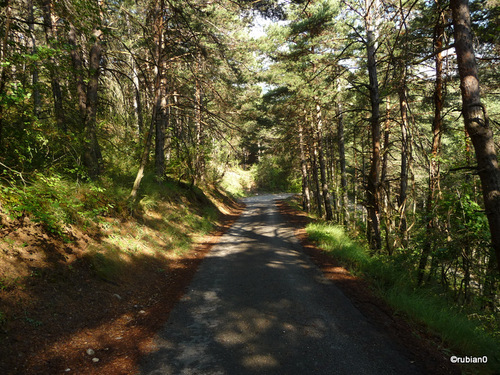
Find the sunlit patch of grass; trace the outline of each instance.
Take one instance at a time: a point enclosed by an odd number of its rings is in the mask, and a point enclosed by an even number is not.
[[[324,223],[312,223],[307,226],[307,231],[310,238],[318,243],[321,248],[330,253],[352,272],[370,280],[383,298],[398,312],[402,313],[410,319],[424,325],[435,334],[439,335],[454,352],[451,354],[466,356],[488,356],[488,365],[473,369],[479,373],[486,373],[488,367],[495,368],[500,365],[500,341],[482,328],[479,320],[470,318],[463,312],[452,308],[446,299],[434,294],[431,290],[423,289],[416,289],[414,285],[412,271],[403,268],[392,258],[380,256],[371,256],[365,248],[348,237],[341,226],[335,226]]]
[[[251,170],[244,170],[238,167],[235,167],[230,170],[226,171],[222,180],[221,185],[223,189],[233,196],[238,198],[246,196],[255,186],[254,179]]]

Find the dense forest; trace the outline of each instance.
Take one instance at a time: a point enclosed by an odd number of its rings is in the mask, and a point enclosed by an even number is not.
[[[371,255],[406,268],[415,288],[433,288],[460,309],[474,309],[491,325],[499,309],[500,229],[500,171],[497,160],[500,106],[500,3],[496,0],[318,0],[274,1],[228,0],[1,0],[0,15],[0,210],[11,217],[30,215],[58,236],[63,221],[75,219],[67,211],[99,215],[122,206],[130,211],[141,198],[141,183],[148,177],[161,187],[176,180],[195,189],[221,185],[236,194],[235,181],[251,174],[253,188],[266,191],[291,191],[301,194],[302,209],[323,220],[341,225],[369,249]],[[90,213],[71,198],[72,191],[87,185],[86,195],[101,203]],[[67,190],[56,206],[47,206],[47,199],[64,184]],[[105,190],[123,198],[121,203],[102,201],[98,193]],[[117,180],[127,191],[112,190]]]

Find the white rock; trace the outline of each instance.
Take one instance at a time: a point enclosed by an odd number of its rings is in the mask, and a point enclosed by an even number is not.
[[[98,358],[95,357],[91,360],[95,363],[99,362],[99,358]]]
[[[90,348],[86,350],[86,353],[90,356],[95,354],[95,351],[92,349]]]

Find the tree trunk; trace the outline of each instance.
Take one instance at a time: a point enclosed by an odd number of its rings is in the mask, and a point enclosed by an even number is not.
[[[7,55],[7,50],[9,43],[9,37],[11,21],[11,11],[10,0],[6,0],[4,4],[5,14],[6,19],[4,26],[4,34],[2,42],[0,49],[0,61],[5,63]],[[3,93],[5,89],[7,81],[7,71],[10,67],[6,64],[0,64],[0,93]],[[4,106],[0,104],[0,145],[3,150],[3,120]]]
[[[72,48],[70,53],[73,67],[77,94],[78,94],[78,105],[80,113],[80,116],[82,120],[80,124],[80,131],[84,131],[84,121],[86,114],[86,99],[87,101],[86,89],[84,81],[83,66],[83,60],[80,49],[78,47],[79,43],[77,41],[77,34],[76,30],[73,25],[70,24],[70,30],[68,36],[68,40]]]
[[[129,198],[133,200],[136,199],[137,193],[141,182],[144,175],[144,171],[148,161],[149,153],[151,147],[153,134],[157,120],[157,114],[161,105],[161,80],[158,74],[155,80],[155,95],[152,112],[152,116],[147,134],[146,133],[143,152],[141,157],[139,169],[132,189]]]
[[[205,172],[204,134],[202,114],[202,102],[203,98],[200,78],[196,76],[195,91],[195,129],[196,133],[195,148],[195,158],[194,162],[195,174],[194,179],[197,184],[204,180]],[[196,65],[196,73],[200,75],[202,74],[201,64],[199,60],[201,59],[201,53],[199,53],[197,58],[198,58]]]
[[[384,213],[385,229],[385,241],[388,254],[392,255],[393,250],[392,235],[394,231],[393,207],[391,201],[391,186],[390,182],[387,178],[389,153],[391,130],[391,106],[390,97],[388,96],[386,100],[386,107],[384,125],[384,137],[382,163],[380,182],[381,190],[380,194],[383,199],[382,209]]]
[[[380,216],[379,192],[380,188],[380,143],[381,139],[380,124],[380,104],[379,89],[377,71],[377,64],[375,55],[376,51],[376,41],[372,15],[374,4],[374,0],[366,7],[367,11],[365,18],[365,24],[367,35],[366,47],[367,53],[367,64],[369,79],[369,85],[371,109],[371,163],[367,185],[367,204],[368,218],[367,235],[370,247],[373,251],[379,251],[381,247]]]
[[[52,57],[50,57],[51,66],[49,72],[53,99],[54,101],[54,114],[57,126],[59,130],[65,133],[67,132],[67,126],[63,106],[62,94],[60,81],[56,70],[57,64],[56,60]],[[54,48],[54,45],[57,41],[57,20],[52,11],[53,4],[51,0],[46,0],[43,4],[43,13],[45,37],[47,45]]]
[[[299,136],[299,144],[301,165],[302,183],[302,200],[303,210],[308,213],[310,212],[311,208],[310,195],[309,184],[309,180],[307,170],[307,161],[305,151],[305,147],[303,130],[303,126],[301,121],[299,120],[298,128]]]
[[[343,225],[347,225],[349,220],[348,199],[347,175],[346,170],[345,146],[344,131],[344,122],[342,110],[342,105],[339,101],[337,104],[337,113],[338,121],[337,134],[337,138],[339,154],[340,181],[341,189],[340,193],[341,211],[341,221]]]
[[[401,155],[400,178],[400,186],[398,199],[399,223],[399,232],[401,233],[403,249],[408,247],[408,239],[406,215],[406,207],[408,183],[408,170],[409,148],[410,143],[409,139],[408,106],[406,80],[406,67],[403,67],[403,71],[402,84],[398,91],[400,107],[401,121]]]
[[[327,177],[326,165],[324,153],[323,140],[323,132],[322,127],[323,127],[321,107],[318,102],[316,105],[316,134],[318,149],[318,156],[320,167],[321,185],[324,204],[325,208],[326,220],[329,221],[333,220],[333,214],[331,205],[331,201],[328,184]]]
[[[41,102],[40,90],[38,86],[39,78],[38,64],[35,60],[33,63],[32,74],[33,98],[33,114],[37,117],[39,113]],[[29,38],[30,42],[31,54],[34,55],[37,53],[37,47],[35,34],[35,30],[34,7],[33,0],[29,0],[28,3],[29,10],[28,23],[30,35]]]
[[[155,146],[155,167],[156,177],[159,182],[164,178],[165,170],[165,135],[167,115],[167,97],[165,91],[165,81],[161,90],[163,94],[161,95],[159,108],[157,110],[156,123]]]
[[[102,54],[101,40],[102,32],[96,28],[93,32],[94,43],[91,49],[89,59],[89,81],[87,86],[86,105],[85,128],[86,141],[85,154],[85,162],[90,177],[93,179],[99,176],[102,171],[102,156],[97,137],[97,116],[98,92],[100,73],[100,65]]]
[[[154,98],[152,110],[152,114],[149,128],[145,138],[145,142],[143,151],[140,162],[139,169],[130,194],[129,199],[135,200],[144,174],[144,171],[148,161],[149,153],[151,147],[153,134],[158,119],[158,115],[161,110],[162,102],[162,67],[163,29],[164,23],[162,15],[164,6],[164,0],[156,0],[153,5],[154,19],[153,32],[155,39],[155,49],[154,53],[155,69],[154,92]]]
[[[432,143],[429,161],[429,183],[427,197],[425,218],[427,219],[425,241],[423,247],[418,267],[418,285],[422,284],[424,273],[431,250],[434,231],[437,225],[437,221],[434,212],[437,202],[439,188],[440,172],[440,165],[439,156],[441,148],[442,122],[443,98],[443,57],[441,51],[443,46],[444,34],[444,14],[441,9],[435,25],[434,34],[435,68],[436,72],[434,97],[434,117],[432,125]]]
[[[465,127],[471,138],[475,151],[478,171],[482,185],[484,204],[491,234],[493,251],[491,256],[496,256],[498,269],[500,270],[500,174],[492,131],[490,127],[485,107],[480,100],[480,89],[476,62],[473,47],[473,38],[471,33],[470,12],[467,0],[451,0],[450,4],[452,12],[455,42],[462,100],[462,112],[464,117]]]
[[[320,184],[318,172],[317,162],[318,158],[318,154],[316,141],[314,135],[311,141],[312,145],[311,165],[315,191],[315,195],[317,206],[317,213],[318,217],[323,217],[322,208],[322,200]]]

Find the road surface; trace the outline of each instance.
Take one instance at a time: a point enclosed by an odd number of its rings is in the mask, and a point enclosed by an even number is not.
[[[245,199],[247,208],[238,220],[206,257],[183,299],[174,308],[164,329],[158,333],[156,351],[144,359],[140,374],[147,375],[185,374],[220,375],[269,374],[297,375],[314,374],[346,374],[350,375],[371,374],[419,374],[419,369],[405,356],[404,351],[368,322],[337,287],[322,277],[321,273],[301,251],[292,229],[283,221],[274,204],[281,195],[264,195]]]

